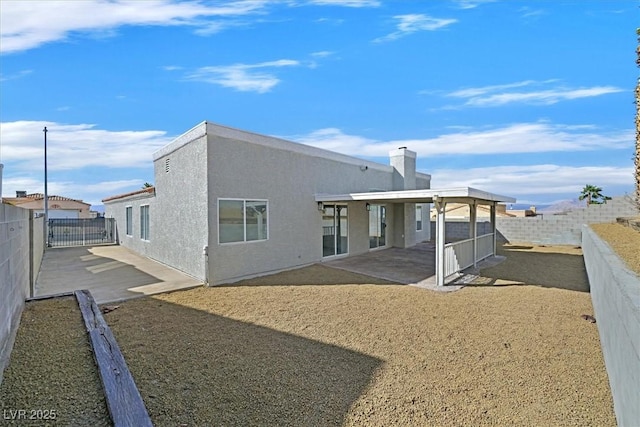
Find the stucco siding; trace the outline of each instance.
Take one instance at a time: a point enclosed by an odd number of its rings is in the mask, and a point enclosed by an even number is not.
[[[207,200],[206,137],[202,137],[183,145],[154,160],[156,195],[142,194],[105,202],[105,216],[116,218],[116,223],[119,243],[143,255],[175,268],[201,280],[206,280],[205,258],[203,250],[208,243]],[[140,207],[144,205],[149,205],[149,241],[140,239]],[[133,229],[130,236],[126,235],[126,206],[132,206]]]
[[[212,283],[220,283],[263,272],[281,270],[322,260],[322,215],[314,199],[314,194],[329,193],[365,192],[374,189],[392,190],[392,173],[386,168],[362,168],[357,164],[319,157],[303,153],[210,134],[208,155],[209,169],[209,199],[210,273]],[[219,198],[264,199],[269,200],[269,240],[263,241],[219,245],[218,240],[218,202]],[[365,203],[348,203],[349,241],[349,256],[369,251],[368,232],[368,214]]]
[[[156,213],[151,222],[155,230],[153,234],[157,248],[153,257],[164,263],[171,265],[199,279],[205,280],[205,257],[202,249],[208,244],[207,161],[207,143],[206,136],[201,136],[192,142],[166,155],[157,158],[154,162],[156,185]],[[167,158],[169,163],[167,172]]]

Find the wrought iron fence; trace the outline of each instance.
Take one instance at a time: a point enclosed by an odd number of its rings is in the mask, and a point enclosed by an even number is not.
[[[98,217],[87,219],[50,219],[48,226],[48,246],[52,247],[63,246],[79,246],[114,243],[115,241],[115,219],[111,218]]]

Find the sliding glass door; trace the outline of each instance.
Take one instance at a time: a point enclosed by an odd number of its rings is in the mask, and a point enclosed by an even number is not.
[[[348,229],[347,206],[343,205],[325,205],[323,211],[322,223],[323,233],[323,257],[345,254],[348,253]]]
[[[369,239],[370,249],[382,247],[386,246],[386,206],[382,205],[369,205]]]

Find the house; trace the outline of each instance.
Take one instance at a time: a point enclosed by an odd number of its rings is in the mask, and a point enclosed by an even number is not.
[[[447,203],[446,214],[447,220],[469,220],[471,213],[471,209],[469,205],[465,203]],[[501,217],[513,217],[517,216],[515,211],[506,209],[506,205],[500,203],[496,205],[496,216]],[[490,216],[490,207],[483,205],[477,207],[477,220],[487,220]],[[437,210],[432,206],[430,213],[431,220],[435,220],[437,217]],[[524,211],[516,211],[520,212]]]
[[[56,195],[48,195],[48,219],[54,219],[71,218],[75,219],[90,218],[96,217],[94,213],[90,210],[91,205],[80,200],[65,197]],[[7,198],[7,197],[2,198],[4,202],[21,208],[34,210],[36,215],[44,214],[44,194],[40,193],[29,194],[25,191],[16,191],[16,197]]]
[[[402,147],[390,152],[390,165],[385,165],[309,146],[206,122],[202,122],[153,154],[155,186],[104,199],[105,215],[116,219],[119,244],[212,284],[220,284],[307,265],[325,260],[354,255],[392,246],[405,248],[430,239],[429,203],[446,204],[447,197],[489,204],[494,207],[500,197],[473,189],[433,192],[430,175],[416,172],[416,153]]]

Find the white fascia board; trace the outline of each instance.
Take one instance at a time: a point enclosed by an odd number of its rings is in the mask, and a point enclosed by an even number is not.
[[[471,199],[479,201],[494,202],[500,201],[510,203],[514,203],[516,199],[509,197],[495,194],[468,187],[460,187],[462,188],[410,190],[360,193],[336,194],[316,194],[315,197],[316,202],[349,201],[385,201],[401,203],[429,203],[433,202],[434,198],[447,199]]]

